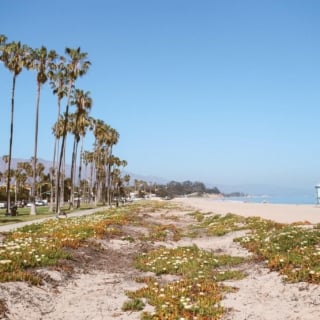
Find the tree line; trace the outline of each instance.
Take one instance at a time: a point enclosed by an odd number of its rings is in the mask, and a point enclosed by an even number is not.
[[[56,98],[57,104],[57,117],[52,127],[53,143],[52,167],[47,178],[50,189],[50,212],[55,211],[57,217],[61,212],[61,206],[65,199],[65,189],[64,185],[67,177],[65,167],[67,136],[70,134],[72,143],[71,168],[69,178],[70,204],[80,207],[80,192],[84,189],[82,175],[83,167],[90,172],[89,177],[86,181],[90,201],[106,203],[110,203],[115,192],[119,193],[123,185],[129,182],[130,176],[121,177],[121,169],[127,165],[127,161],[121,159],[113,154],[113,147],[118,143],[120,134],[103,120],[94,118],[89,115],[93,101],[90,92],[77,87],[77,80],[86,75],[91,65],[86,52],[82,52],[80,47],[76,48],[66,47],[63,55],[59,54],[54,50],[50,50],[43,46],[39,48],[33,48],[18,41],[8,42],[6,35],[0,35],[0,61],[5,69],[9,71],[12,77],[11,94],[11,110],[8,154],[1,157],[7,165],[7,170],[1,174],[0,178],[5,180],[6,186],[7,214],[10,214],[12,184],[21,183],[21,175],[28,178],[24,183],[30,184],[30,192],[29,196],[31,203],[30,215],[36,214],[35,202],[37,194],[37,187],[43,178],[39,172],[38,154],[39,114],[41,93],[47,83]],[[23,163],[15,169],[11,167],[13,148],[15,109],[15,94],[16,82],[21,72],[31,72],[35,72],[36,82],[36,92],[34,130],[34,148],[30,163]],[[83,140],[88,132],[92,132],[94,139],[92,150],[83,150]],[[75,195],[78,195],[76,203]],[[74,106],[75,110],[70,109]]]
[[[135,189],[135,193],[140,197],[145,197],[150,194],[154,194],[155,196],[167,199],[171,199],[175,197],[185,196],[195,194],[193,195],[201,196],[205,194],[221,194],[220,190],[216,187],[211,188],[207,188],[204,183],[197,181],[193,182],[188,180],[183,182],[171,181],[166,184],[156,184],[148,183],[144,181],[140,180],[135,180],[134,183]]]

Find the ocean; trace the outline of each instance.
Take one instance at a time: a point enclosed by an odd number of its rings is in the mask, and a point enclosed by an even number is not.
[[[255,195],[243,197],[228,197],[224,198],[225,200],[238,201],[250,203],[263,203],[284,204],[317,204],[316,193],[312,194],[294,195],[269,195],[255,196]]]

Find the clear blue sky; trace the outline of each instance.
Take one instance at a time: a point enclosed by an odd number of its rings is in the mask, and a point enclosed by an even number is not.
[[[262,184],[303,186],[312,189],[320,179],[320,1],[272,0],[157,0],[90,0],[20,1],[2,0],[0,6],[1,13],[0,32],[8,37],[8,41],[19,41],[35,48],[43,45],[62,54],[67,46],[87,52],[92,65],[88,73],[76,86],[91,93],[93,100],[92,116],[103,120],[120,132],[120,139],[114,154],[128,161],[127,171],[148,176],[152,175],[178,181],[195,180],[215,185]],[[33,155],[34,135],[34,114],[36,93],[35,74],[25,71],[18,77],[16,91],[15,127],[13,158],[29,158]],[[53,138],[51,131],[57,112],[56,100],[47,85],[43,90],[41,101],[38,156],[43,159],[52,160]],[[8,146],[10,111],[11,75],[0,64],[0,105],[1,115],[0,138],[0,155],[8,154]],[[88,134],[87,149],[91,149],[92,137]]]

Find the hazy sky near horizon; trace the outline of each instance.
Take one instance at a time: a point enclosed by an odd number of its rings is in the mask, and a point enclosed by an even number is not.
[[[238,0],[112,0],[57,0],[46,3],[42,0],[20,1],[2,0],[0,4],[1,15],[0,32],[8,37],[8,41],[19,41],[34,48],[45,46],[63,55],[66,47],[78,48],[87,53],[92,65],[88,73],[75,86],[89,92],[93,100],[92,116],[103,120],[119,131],[120,139],[114,154],[128,161],[127,171],[146,176],[155,176],[177,181],[196,180],[215,185],[261,184],[306,186],[312,188],[320,179],[320,3],[316,0]],[[33,155],[36,88],[35,73],[25,71],[17,78],[16,89],[13,158],[29,158]],[[52,160],[53,140],[51,129],[57,114],[57,104],[48,84],[43,88],[40,104],[40,117],[38,158]],[[11,97],[11,74],[0,64],[0,105],[1,115],[0,138],[0,155],[8,154],[8,149]],[[86,140],[86,149],[91,149],[93,140],[89,133]]]

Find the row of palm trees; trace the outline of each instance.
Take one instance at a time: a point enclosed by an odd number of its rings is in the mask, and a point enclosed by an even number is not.
[[[65,177],[65,166],[67,135],[73,135],[72,155],[70,176],[71,182],[71,197],[70,202],[73,206],[76,181],[80,184],[81,178],[82,163],[91,167],[91,192],[95,191],[96,195],[93,197],[96,202],[101,201],[111,203],[113,190],[122,186],[130,177],[121,178],[120,167],[126,166],[127,162],[121,160],[113,155],[113,146],[119,141],[119,133],[103,121],[89,116],[92,105],[92,99],[89,92],[75,87],[78,79],[86,74],[91,64],[87,58],[88,54],[81,51],[80,47],[75,49],[65,48],[65,55],[59,55],[53,50],[48,50],[43,46],[39,49],[35,49],[16,41],[8,42],[6,35],[0,35],[0,60],[6,69],[10,71],[12,75],[11,108],[11,115],[9,139],[9,152],[7,158],[7,193],[8,213],[10,213],[10,202],[11,166],[14,130],[15,87],[17,79],[23,70],[36,71],[36,87],[34,150],[32,159],[33,177],[30,199],[32,203],[30,214],[36,214],[35,202],[38,142],[39,113],[41,92],[44,85],[49,81],[53,93],[57,99],[57,119],[53,126],[52,131],[54,137],[53,164],[50,171],[51,181],[51,193],[50,210],[53,211],[54,201],[56,216],[60,214],[63,198],[63,184]],[[92,151],[83,151],[83,140],[88,130],[92,132],[95,140]],[[77,167],[79,143],[81,161]],[[75,112],[70,112],[70,106],[76,106]],[[66,107],[62,113],[61,106],[64,101]],[[78,179],[75,178],[78,167]]]
[[[15,192],[14,193],[15,204],[17,203],[19,195],[19,200],[27,200],[29,196],[30,185],[29,181],[33,178],[34,174],[32,165],[33,163],[33,158],[30,159],[32,160],[28,161],[17,162],[15,169],[11,169],[10,175],[14,180],[14,185],[11,186],[11,193]],[[45,172],[45,167],[43,163],[37,162],[36,174],[37,180],[37,195],[40,199],[42,192],[41,186],[48,185],[50,180],[48,176]],[[2,180],[7,181],[8,171],[3,172],[5,173],[0,172],[0,183]],[[8,155],[3,155],[2,159],[4,163],[8,164]],[[4,188],[1,186],[1,195]]]

